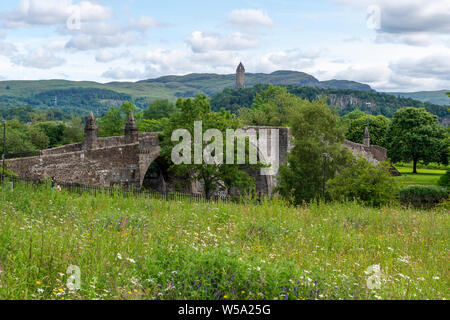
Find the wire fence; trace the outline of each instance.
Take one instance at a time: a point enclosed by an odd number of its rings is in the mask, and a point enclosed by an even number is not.
[[[243,198],[237,197],[229,197],[214,195],[209,198],[202,194],[191,194],[175,192],[170,192],[162,193],[146,189],[135,189],[131,188],[125,189],[117,186],[113,187],[104,187],[87,185],[72,183],[67,183],[55,181],[53,184],[51,180],[28,179],[13,177],[5,177],[5,183],[10,183],[12,189],[16,184],[21,183],[29,188],[43,187],[55,190],[55,191],[62,190],[73,193],[82,194],[88,193],[95,196],[105,194],[112,196],[135,197],[143,197],[160,200],[171,201],[182,201],[202,203],[224,203],[229,202],[238,203],[243,202]],[[261,195],[260,195],[252,202],[261,203]],[[0,175],[0,180],[3,184],[2,178]]]

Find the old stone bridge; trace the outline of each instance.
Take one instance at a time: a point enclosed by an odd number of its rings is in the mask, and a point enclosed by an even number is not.
[[[117,137],[99,138],[97,134],[98,128],[92,112],[88,118],[85,128],[85,137],[84,142],[41,151],[40,156],[7,160],[9,168],[22,178],[33,179],[45,179],[54,176],[59,182],[108,187],[118,185],[125,187],[141,188],[150,166],[160,155],[160,148],[158,138],[158,133],[139,133],[134,117],[130,114],[124,130],[124,136]],[[276,177],[270,176],[260,176],[257,172],[253,172],[256,181],[257,191],[266,194],[270,194],[276,183]],[[284,164],[289,145],[288,128],[280,128],[279,140],[280,150],[280,162]],[[183,191],[195,193],[202,192],[201,187],[197,182]],[[160,184],[167,184],[163,177],[159,177]],[[247,127],[258,131],[260,127]]]
[[[150,167],[160,157],[160,148],[158,138],[158,133],[139,133],[134,117],[130,114],[125,126],[124,135],[119,137],[98,138],[96,122],[92,112],[86,121],[84,142],[41,151],[40,156],[7,160],[9,168],[22,178],[31,179],[44,179],[55,176],[58,181],[66,183],[75,183],[94,186],[110,187],[116,185],[127,187],[141,188],[149,172]],[[368,130],[365,131],[363,145],[347,141],[344,145],[354,153],[364,157],[373,162],[386,161],[386,149],[370,144],[370,138]],[[255,178],[257,192],[270,195],[276,186],[277,176],[260,175],[260,171],[248,171],[249,174]],[[160,172],[152,175],[154,189],[164,192],[178,190],[180,185],[170,177]],[[287,154],[291,148],[288,128],[279,128],[279,164],[286,163]],[[184,187],[183,192],[196,193],[202,193],[202,187],[200,183],[192,183],[189,187]],[[258,132],[262,129],[269,129],[273,127],[245,127],[244,131],[252,129]]]

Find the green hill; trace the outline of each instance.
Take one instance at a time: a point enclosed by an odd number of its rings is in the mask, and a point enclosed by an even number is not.
[[[107,110],[109,106],[119,104],[123,101],[131,100],[140,107],[145,107],[151,100],[160,99],[174,100],[179,97],[192,97],[199,93],[204,93],[211,96],[222,91],[226,88],[233,88],[235,84],[235,75],[201,74],[191,74],[183,76],[168,76],[135,82],[113,82],[104,84],[95,82],[83,81],[52,80],[32,81],[0,81],[0,109],[10,108],[20,106],[29,106],[40,109],[57,109],[70,113],[85,113],[92,110],[100,114]],[[366,91],[372,90],[368,85],[347,81],[336,80],[321,82],[312,76],[302,72],[286,71],[278,71],[271,74],[246,74],[246,80],[247,86],[253,86],[257,84],[266,84],[306,86],[322,88],[351,89]]]
[[[438,91],[424,91],[420,92],[400,93],[388,93],[399,97],[401,97],[410,98],[424,102],[428,102],[439,105],[449,106],[450,104],[450,97],[446,96],[446,92],[450,92],[450,90],[442,90]]]
[[[442,92],[416,93],[405,94],[399,93],[394,95],[374,92],[369,85],[351,81],[339,80],[320,81],[311,75],[301,72],[281,70],[270,74],[256,73],[246,73],[246,80],[247,89],[241,93],[232,89],[235,84],[235,75],[203,74],[191,74],[183,76],[167,76],[135,82],[113,82],[105,84],[89,81],[46,80],[38,81],[0,81],[0,114],[7,118],[13,117],[14,112],[10,109],[25,106],[43,110],[57,110],[65,114],[86,114],[92,110],[98,117],[108,110],[110,106],[120,105],[123,101],[131,101],[141,108],[145,108],[151,100],[164,99],[174,100],[180,97],[192,97],[199,93],[204,93],[213,98],[213,107],[224,107],[233,110],[241,106],[247,106],[251,103],[259,85],[271,84],[289,86],[292,92],[305,98],[312,99],[325,95],[329,100],[330,104],[337,106],[342,113],[358,108],[365,110],[370,113],[390,116],[399,108],[405,106],[425,107],[431,112],[439,116],[443,122],[449,124],[447,108],[428,102],[420,102],[429,100],[436,101],[436,97],[440,97],[438,102],[444,105],[449,98]],[[417,99],[403,98],[408,95]]]

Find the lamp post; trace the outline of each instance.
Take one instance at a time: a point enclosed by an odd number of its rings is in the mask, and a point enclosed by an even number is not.
[[[2,160],[3,164],[2,177],[2,183],[3,183],[5,176],[5,160],[6,142],[6,120],[2,120],[4,129],[3,132],[3,147]]]
[[[327,176],[326,178],[327,174],[326,167],[327,163],[328,153],[323,153],[324,160],[323,177],[323,198],[325,199],[326,184]]]

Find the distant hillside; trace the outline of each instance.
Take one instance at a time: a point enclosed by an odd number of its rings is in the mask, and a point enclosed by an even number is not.
[[[390,94],[377,93],[367,85],[352,81],[338,80],[320,81],[307,73],[292,71],[277,71],[271,74],[255,73],[246,73],[246,89],[241,93],[233,89],[235,84],[235,75],[203,74],[191,74],[183,76],[167,76],[135,82],[113,82],[104,84],[95,82],[83,81],[50,80],[34,81],[0,81],[0,110],[3,115],[12,116],[6,111],[16,107],[30,106],[37,109],[59,111],[66,115],[74,113],[86,115],[91,110],[98,116],[103,114],[112,106],[120,105],[123,101],[131,101],[141,108],[145,108],[151,100],[164,99],[174,100],[179,97],[192,97],[199,93],[204,93],[213,98],[213,106],[218,108],[223,107],[234,110],[242,106],[249,106],[260,85],[274,84],[288,86],[293,93],[308,99],[314,99],[323,95],[343,113],[359,108],[371,113],[392,116],[393,112],[403,106],[425,107],[431,112],[439,116],[443,123],[447,123],[448,113],[446,108],[437,104],[425,103],[416,100],[397,97]],[[441,92],[437,93],[416,93],[417,99],[424,101],[439,98],[443,104],[450,99]],[[397,96],[416,95],[412,94],[396,94]]]
[[[429,102],[435,104],[441,105],[448,106],[450,105],[450,97],[446,96],[446,92],[450,92],[450,88],[449,90],[433,91],[414,92],[410,93],[388,93],[399,97],[401,97],[410,98],[424,102]]]
[[[336,107],[341,115],[343,115],[352,111],[358,109],[373,115],[382,115],[391,118],[398,109],[405,107],[413,107],[424,108],[431,113],[438,116],[441,124],[448,126],[450,123],[450,113],[447,107],[419,101],[408,98],[395,97],[395,96],[388,94],[371,91],[365,91],[345,89],[324,89],[311,87],[287,86],[289,92],[304,99],[312,100],[320,98],[326,98],[329,105]],[[235,90],[225,89],[224,91],[213,96],[211,100],[212,107],[216,112],[222,108],[235,112],[240,108],[250,108],[256,94],[267,88],[269,85],[258,85],[247,89]]]
[[[30,106],[40,109],[57,109],[67,113],[75,113],[84,114],[91,110],[101,115],[112,105],[116,105],[122,102],[131,100],[141,108],[145,107],[151,100],[160,99],[174,100],[179,97],[192,97],[199,93],[203,93],[211,96],[222,91],[226,88],[233,88],[235,84],[235,75],[201,74],[191,74],[183,76],[168,76],[136,82],[113,82],[105,84],[85,81],[48,80],[36,81],[0,81],[0,109],[7,109],[19,106]],[[286,71],[278,71],[271,74],[246,74],[246,84],[251,87],[257,84],[266,84],[306,86],[321,88],[350,89],[365,91],[371,91],[370,86],[356,82],[337,80],[321,82],[312,76],[302,72]]]
[[[141,81],[137,83],[156,84],[154,83],[163,84],[172,89],[177,88],[183,89],[174,94],[178,97],[190,97],[201,91],[210,96],[227,88],[234,88],[235,84],[235,75],[201,74],[191,74],[184,76],[168,76],[155,79]],[[365,91],[372,91],[371,87],[367,85],[351,81],[340,80],[320,81],[308,74],[302,72],[288,71],[277,71],[270,74],[255,73],[257,74],[246,73],[245,77],[246,81],[246,86],[249,87],[259,84],[289,85],[304,86],[322,88],[345,89],[349,89]]]

